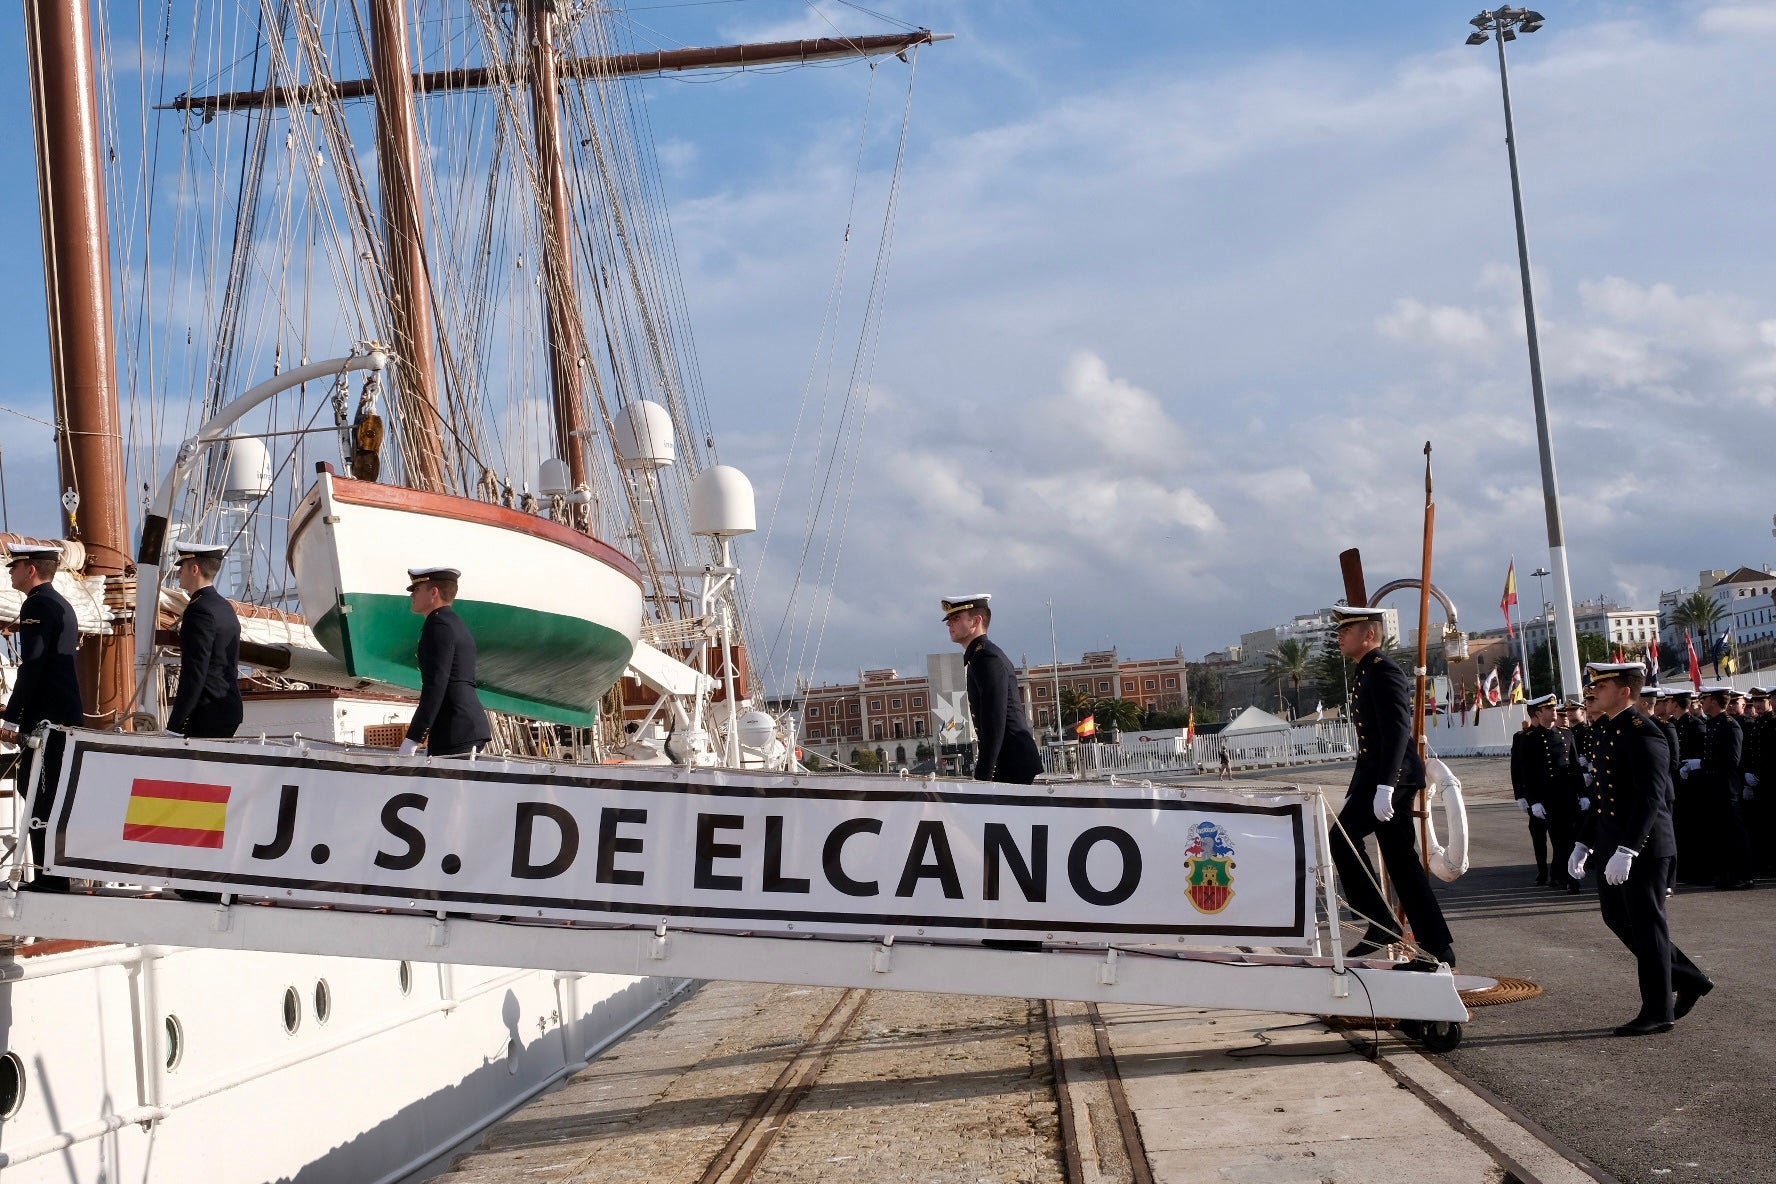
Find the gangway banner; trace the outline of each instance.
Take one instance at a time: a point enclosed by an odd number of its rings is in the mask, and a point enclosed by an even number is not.
[[[48,860],[52,871],[76,877],[298,901],[718,931],[921,937],[1303,945],[1314,940],[1317,795],[1296,790],[1256,793],[1104,785],[1004,786],[965,781],[744,773],[659,767],[555,765],[529,760],[430,760],[274,743],[189,741],[73,731],[52,739],[66,744],[53,808]]]

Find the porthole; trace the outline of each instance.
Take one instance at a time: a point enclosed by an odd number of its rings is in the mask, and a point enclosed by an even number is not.
[[[182,1023],[175,1015],[168,1015],[164,1021],[165,1043],[164,1061],[166,1069],[170,1071],[177,1068],[181,1061],[184,1052]]]
[[[325,979],[317,981],[314,991],[314,1012],[318,1023],[326,1023],[330,1017],[331,1002],[330,993],[330,988]]]
[[[287,1033],[293,1034],[298,1030],[301,1020],[301,998],[295,987],[286,987],[283,997],[282,1013],[283,1023]]]
[[[10,1119],[16,1115],[22,1107],[25,1091],[25,1079],[22,1061],[16,1053],[8,1052],[0,1057],[0,1120]]]
[[[400,991],[403,996],[410,995],[412,990],[412,968],[410,962],[403,960],[399,965],[399,983]]]

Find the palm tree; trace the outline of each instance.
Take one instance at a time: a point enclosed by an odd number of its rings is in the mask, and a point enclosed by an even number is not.
[[[1277,687],[1280,702],[1282,702],[1282,685],[1287,682],[1294,692],[1296,715],[1300,713],[1300,684],[1311,672],[1314,665],[1314,654],[1306,643],[1297,639],[1288,639],[1281,642],[1265,656],[1264,685]]]
[[[1672,613],[1672,622],[1687,634],[1693,631],[1700,635],[1703,643],[1713,660],[1715,677],[1719,678],[1719,655],[1714,645],[1714,631],[1718,626],[1724,614],[1722,606],[1704,591],[1698,590],[1675,607]]]
[[[1119,731],[1134,731],[1142,726],[1143,712],[1139,704],[1130,700],[1118,698],[1105,698],[1092,703],[1092,710],[1099,728],[1104,729],[1113,727]]]
[[[1070,726],[1077,723],[1091,710],[1093,702],[1089,694],[1069,686],[1063,686],[1059,693],[1062,726]]]

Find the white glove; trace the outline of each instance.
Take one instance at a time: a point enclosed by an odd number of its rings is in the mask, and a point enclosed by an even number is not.
[[[165,736],[172,738],[183,738],[185,734],[167,729],[161,733]]]
[[[1524,797],[1515,799],[1517,806],[1522,813],[1528,814],[1530,811],[1530,804]]]
[[[1394,787],[1390,785],[1379,785],[1376,790],[1373,805],[1374,814],[1377,820],[1384,823],[1389,822],[1394,817],[1395,811],[1392,796]]]
[[[1530,808],[1530,812],[1533,817],[1539,820],[1545,820],[1547,816],[1545,806],[1541,803],[1535,803]]]
[[[1575,844],[1568,861],[1567,868],[1568,876],[1575,881],[1582,880],[1590,851],[1588,847],[1581,843]]]
[[[1578,799],[1579,807],[1582,813],[1588,811],[1591,807],[1591,798],[1582,796]]]
[[[1680,776],[1686,778],[1699,769],[1701,764],[1699,759],[1694,758],[1683,761],[1679,769]]]
[[[418,752],[419,746],[417,742],[409,738],[403,740],[398,751],[398,755],[405,757],[414,755]]]
[[[1619,886],[1628,878],[1632,861],[1637,853],[1625,847],[1619,846],[1606,865],[1604,876],[1607,883],[1612,886]]]
[[[1748,788],[1757,788],[1760,784],[1760,778],[1755,773],[1746,773],[1744,776],[1744,782]]]
[[[1581,753],[1578,758],[1578,762],[1581,769],[1590,770],[1592,762],[1589,757]]]
[[[1594,785],[1595,775],[1596,774],[1588,772],[1582,775],[1583,784],[1588,787]]]

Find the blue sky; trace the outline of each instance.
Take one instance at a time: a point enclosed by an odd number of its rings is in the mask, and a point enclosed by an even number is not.
[[[1062,653],[1116,643],[1127,653],[1202,652],[1338,596],[1337,551],[1362,545],[1374,582],[1416,571],[1423,441],[1437,447],[1439,578],[1471,627],[1490,627],[1509,556],[1525,571],[1546,560],[1494,56],[1462,45],[1472,5],[1372,3],[1350,24],[1327,24],[1325,5],[947,3],[872,4],[872,10],[957,36],[920,54],[879,352],[832,596],[796,599],[796,661],[832,679],[865,664],[910,667],[945,644],[933,606],[946,592],[993,590],[1002,645],[1037,660],[1049,651],[1044,600],[1054,597]],[[1513,43],[1512,77],[1575,592],[1645,602],[1711,568],[1772,558],[1769,442],[1776,437],[1776,221],[1770,214],[1776,4],[1554,4],[1544,31]],[[783,493],[769,551],[754,574],[755,640],[776,637],[800,552],[812,418],[784,463],[835,269],[853,180],[858,193],[845,308],[859,308],[872,260],[909,68],[891,59],[876,67],[862,173],[852,171],[871,73],[861,66],[643,82],[722,455],[754,476],[764,519]],[[47,385],[26,95],[20,70],[0,72],[6,224],[18,228],[0,287],[0,405],[42,415]],[[632,6],[626,32],[638,47],[895,28],[844,3],[739,2]],[[48,441],[34,424],[0,412],[13,528],[51,523]],[[839,387],[857,340],[852,319],[838,341]],[[0,32],[0,49],[22,64],[16,20]]]

